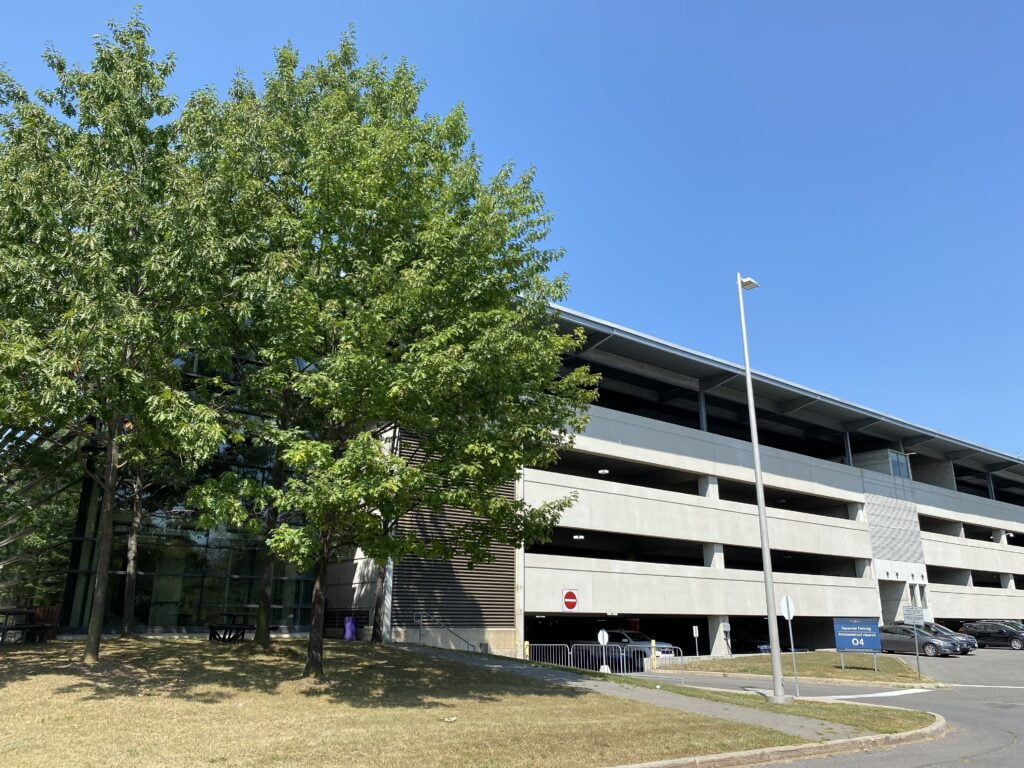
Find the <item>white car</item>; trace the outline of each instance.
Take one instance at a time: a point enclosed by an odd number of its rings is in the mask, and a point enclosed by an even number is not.
[[[613,629],[608,631],[609,645],[617,645],[629,650],[633,653],[642,653],[644,657],[650,657],[652,639],[641,632],[630,630]],[[655,641],[655,652],[657,657],[673,657],[675,653],[671,643]]]

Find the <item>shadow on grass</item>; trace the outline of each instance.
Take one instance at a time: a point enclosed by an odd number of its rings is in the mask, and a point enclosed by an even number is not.
[[[55,692],[71,698],[103,699],[143,696],[164,696],[204,703],[224,702],[244,693],[296,693],[311,697],[321,697],[355,707],[445,707],[448,700],[485,702],[522,694],[574,698],[583,693],[546,680],[526,679],[506,672],[470,666],[409,652],[389,646],[325,640],[325,679],[318,681],[300,678],[305,656],[305,641],[278,640],[268,652],[251,644],[223,645],[192,639],[168,638],[139,638],[127,640],[104,640],[100,663],[90,668],[81,662],[82,643],[62,641],[36,646],[0,646],[0,690],[17,682],[43,676],[61,676]]]

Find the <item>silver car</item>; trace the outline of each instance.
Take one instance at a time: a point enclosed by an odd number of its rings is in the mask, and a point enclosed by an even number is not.
[[[963,655],[969,654],[978,648],[978,643],[977,639],[968,634],[956,632],[946,626],[932,622],[925,622],[923,626],[923,630],[929,633],[945,639],[950,640],[957,644],[959,653]],[[899,626],[904,626],[904,622],[895,622]]]
[[[959,644],[955,641],[929,632],[922,628],[917,628],[907,625],[890,625],[880,627],[880,638],[883,652],[915,653],[915,631],[917,635],[916,644],[919,652],[927,656],[946,656],[960,652]]]

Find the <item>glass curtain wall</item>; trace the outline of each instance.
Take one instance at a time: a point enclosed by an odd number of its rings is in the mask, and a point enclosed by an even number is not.
[[[135,621],[138,629],[201,630],[206,624],[232,621],[224,615],[247,616],[247,623],[254,623],[258,604],[258,589],[264,548],[258,537],[222,526],[211,530],[198,528],[188,514],[170,509],[144,515],[138,539]],[[88,622],[94,573],[95,536],[100,495],[88,488],[73,546],[61,626],[71,631],[84,630]],[[307,627],[310,620],[312,575],[275,560],[272,596],[271,624],[292,628]],[[123,614],[126,551],[130,520],[122,512],[116,516],[105,627],[119,629]]]

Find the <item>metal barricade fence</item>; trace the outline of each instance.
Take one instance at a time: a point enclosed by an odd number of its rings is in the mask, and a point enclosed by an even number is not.
[[[602,645],[595,643],[572,644],[546,644],[528,643],[528,660],[575,669],[599,671],[603,669],[612,674],[623,674],[653,672],[663,672],[668,682],[683,684],[684,665],[686,660],[682,647],[672,646],[670,654],[666,654],[663,648],[652,658],[650,649],[636,646]],[[678,670],[678,678],[674,673]]]
[[[684,685],[684,668],[686,659],[682,648],[677,646],[671,646],[671,655],[658,654],[651,665],[652,669],[666,674],[672,682],[677,682],[674,674],[669,675],[678,669],[678,685]]]
[[[566,644],[541,644],[529,643],[529,660],[538,662],[567,667],[571,666],[570,661],[570,647]]]
[[[570,666],[579,669],[606,671],[615,674],[625,674],[630,672],[643,671],[644,663],[644,651],[613,645],[587,644],[573,644],[570,649]]]
[[[666,655],[663,648],[659,648],[654,664],[650,667],[660,670],[682,670],[685,663],[685,656],[681,647],[677,646],[671,646],[671,655]]]

